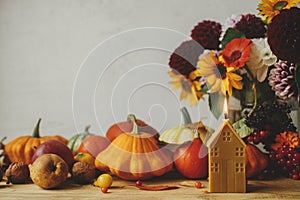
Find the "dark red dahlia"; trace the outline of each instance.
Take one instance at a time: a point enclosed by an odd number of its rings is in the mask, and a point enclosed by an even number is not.
[[[300,63],[300,9],[296,7],[292,7],[294,8],[282,10],[279,14],[274,17],[268,27],[267,35],[268,37],[268,42],[271,49],[276,56],[282,60],[296,63]]]
[[[221,24],[217,22],[206,20],[204,20],[196,25],[192,31],[191,33],[191,37],[200,44],[206,49],[215,50],[219,50],[220,41],[220,37],[222,30]]]
[[[250,39],[255,38],[264,38],[266,34],[266,30],[265,23],[258,17],[252,14],[248,14],[246,15],[242,15],[242,16],[239,22],[236,23],[234,28],[242,32],[246,35],[246,37]]]
[[[196,69],[197,62],[200,55],[203,51],[203,48],[198,43],[193,40],[189,40],[182,43],[173,53],[170,58],[169,62],[169,66],[173,69],[174,69],[181,74],[187,77],[188,77],[190,73]]]

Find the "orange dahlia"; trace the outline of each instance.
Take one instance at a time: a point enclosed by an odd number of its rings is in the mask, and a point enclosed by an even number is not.
[[[300,139],[297,132],[285,131],[277,135],[275,139],[276,143],[272,144],[271,147],[273,150],[277,151],[284,145],[286,145],[292,148],[299,148],[300,146]]]
[[[250,39],[242,38],[236,38],[232,40],[227,44],[226,43],[225,49],[221,52],[221,56],[224,61],[224,65],[227,67],[233,67],[238,68],[243,67],[248,60],[249,60],[251,47],[251,41]]]

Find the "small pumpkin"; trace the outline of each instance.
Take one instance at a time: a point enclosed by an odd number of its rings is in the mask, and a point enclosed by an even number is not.
[[[194,130],[197,130],[202,140],[205,143],[213,131],[212,129],[205,126],[204,125],[200,120],[200,122],[192,123],[190,116],[185,106],[181,110],[182,115],[184,120],[184,125],[171,128],[164,131],[159,138],[160,141],[165,142],[171,144],[182,144],[186,142],[191,141],[194,139]]]
[[[174,154],[174,164],[178,171],[183,175],[188,178],[195,179],[203,178],[207,177],[208,173],[208,148],[203,144],[198,132],[196,131],[194,135],[194,137],[193,141],[186,142],[178,147]]]
[[[67,139],[63,137],[58,135],[54,136],[46,136],[40,137],[39,130],[41,119],[39,119],[37,124],[35,128],[34,129],[33,134],[31,137],[30,135],[22,136],[16,138],[5,145],[5,151],[9,158],[11,162],[22,162],[26,164],[30,164],[31,162],[32,157],[35,151],[36,146],[37,147],[44,142],[48,140],[58,140],[66,144],[67,144],[68,140]]]
[[[106,148],[108,147],[108,146],[111,142],[105,137],[98,135],[94,135],[86,138],[82,141],[78,149],[78,153],[87,153],[94,157],[94,158],[101,152]]]
[[[151,134],[144,132],[139,131],[139,128],[136,122],[136,119],[134,115],[129,115],[128,117],[133,124],[133,128],[132,132],[125,132],[118,136],[105,150],[98,154],[95,160],[95,165],[97,169],[104,171],[109,171],[113,174],[123,179],[128,180],[142,180],[151,178],[155,176],[160,176],[164,174],[172,169],[172,158],[170,153],[164,149],[159,148],[156,141]]]
[[[78,153],[78,149],[84,139],[90,136],[95,135],[89,132],[90,125],[89,125],[87,126],[86,126],[84,131],[83,133],[79,133],[70,138],[67,144],[68,147],[70,148],[74,155],[76,155]]]
[[[245,149],[246,153],[246,177],[249,178],[254,176],[258,174],[263,170],[267,168],[268,164],[268,159],[266,155],[262,152],[255,146],[251,144],[247,144]]]
[[[112,141],[121,134],[125,132],[131,132],[133,129],[133,125],[132,121],[128,118],[127,117],[127,121],[120,122],[116,123],[109,127],[109,128],[106,133],[106,137],[111,141]],[[145,132],[150,134],[153,135],[154,138],[158,139],[159,135],[157,131],[152,127],[147,124],[143,121],[139,119],[136,119],[136,124],[137,124],[139,129],[141,132]]]

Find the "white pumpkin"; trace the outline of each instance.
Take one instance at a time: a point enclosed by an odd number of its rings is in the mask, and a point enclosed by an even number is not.
[[[198,131],[200,137],[204,144],[205,144],[207,140],[213,132],[214,131],[210,128],[205,126],[204,125],[200,120],[200,122],[192,123],[191,120],[190,116],[186,108],[184,106],[181,110],[185,124],[181,126],[177,126],[166,130],[160,135],[159,140],[166,143],[173,144],[183,144],[183,143],[188,141],[192,141],[194,138],[195,131]]]

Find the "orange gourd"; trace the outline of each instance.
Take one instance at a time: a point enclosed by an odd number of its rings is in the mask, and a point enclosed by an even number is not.
[[[127,119],[127,121],[120,122],[116,123],[109,127],[109,128],[106,133],[106,137],[111,141],[112,141],[121,134],[125,132],[131,132],[133,129],[133,124],[130,119]],[[152,135],[157,139],[158,139],[159,135],[157,131],[152,127],[147,124],[143,121],[139,119],[136,119],[136,124],[137,124],[140,131],[149,133]]]
[[[48,140],[58,140],[66,144],[67,144],[68,140],[63,137],[58,135],[54,136],[46,136],[40,137],[39,132],[39,127],[41,120],[42,119],[39,119],[32,136],[29,135],[23,136],[18,137],[11,141],[7,144],[5,146],[5,151],[9,158],[11,162],[23,162],[30,165],[32,157],[35,151],[36,146],[37,147],[44,142]]]
[[[127,117],[132,121],[133,125],[133,130],[131,133],[127,132],[123,133],[113,140],[113,141],[105,150],[98,154],[95,160],[95,165],[97,169],[104,171],[109,171],[113,174],[123,179],[128,180],[142,180],[151,178],[155,176],[160,176],[164,174],[172,169],[172,157],[170,153],[165,149],[161,149],[157,146],[157,142],[151,134],[139,131],[134,114]]]
[[[258,174],[268,166],[268,161],[267,156],[263,153],[255,146],[251,144],[247,144],[245,149],[246,153],[246,177],[249,178],[254,176]]]
[[[191,141],[186,142],[179,146],[175,152],[173,157],[175,166],[180,173],[186,177],[192,179],[196,179],[203,178],[207,177],[208,173],[208,148],[203,144],[198,131],[194,129],[194,139]]]

